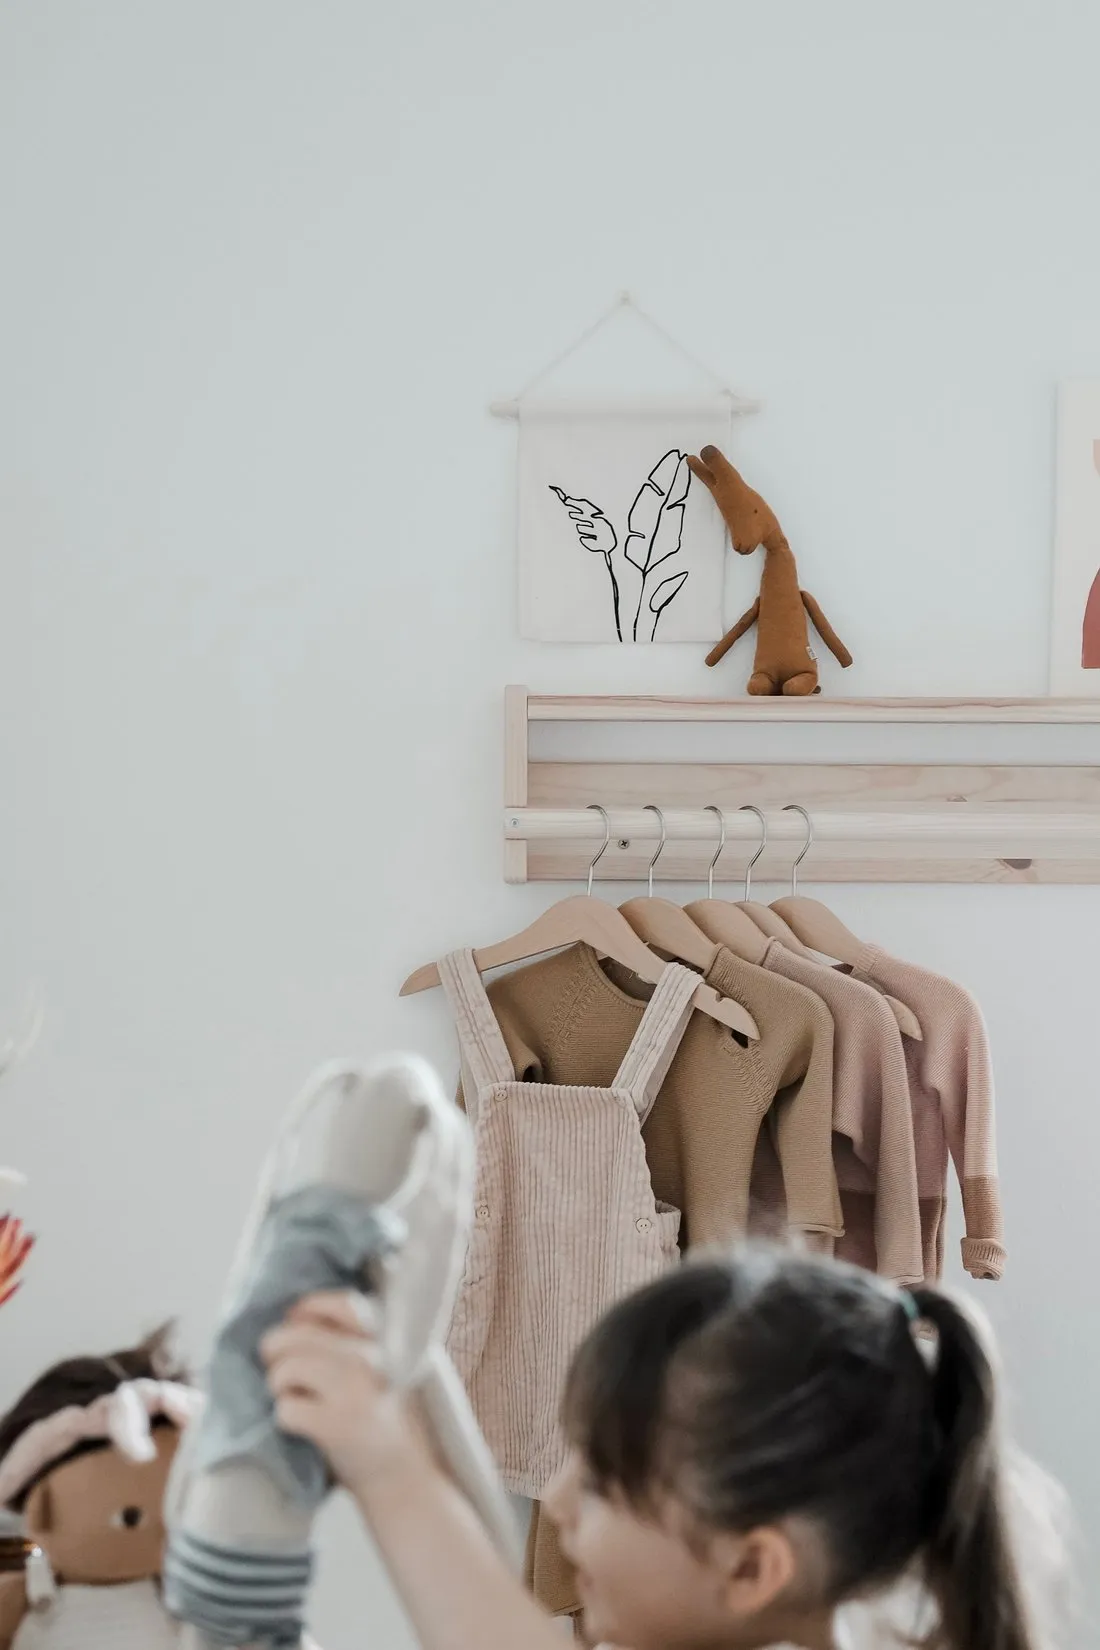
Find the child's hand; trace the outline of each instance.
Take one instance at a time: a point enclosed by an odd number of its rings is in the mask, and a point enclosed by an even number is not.
[[[310,1439],[324,1453],[336,1478],[355,1494],[366,1492],[379,1481],[431,1463],[430,1452],[402,1394],[391,1388],[380,1371],[377,1345],[372,1332],[373,1303],[352,1293],[327,1293],[305,1298],[294,1307],[283,1324],[266,1335],[261,1345],[279,1424],[286,1432]]]

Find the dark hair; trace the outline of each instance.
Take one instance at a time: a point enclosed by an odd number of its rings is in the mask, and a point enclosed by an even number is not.
[[[160,1380],[186,1380],[186,1370],[173,1356],[170,1345],[173,1326],[166,1323],[137,1345],[103,1356],[81,1356],[59,1362],[39,1376],[0,1420],[0,1461],[28,1428],[69,1406],[85,1407],[100,1397],[114,1392],[123,1381],[145,1378]],[[10,1503],[10,1510],[20,1514],[35,1484],[59,1466],[82,1455],[108,1446],[103,1439],[81,1440],[32,1479]]]
[[[567,1433],[602,1490],[619,1490],[633,1505],[651,1510],[662,1493],[671,1493],[703,1528],[744,1530],[795,1515],[811,1521],[824,1541],[831,1604],[889,1582],[919,1563],[939,1610],[934,1641],[950,1650],[1035,1650],[1006,1524],[995,1375],[987,1342],[970,1311],[936,1288],[917,1288],[908,1297],[865,1271],[787,1252],[750,1248],[686,1264],[619,1304],[595,1329],[575,1357],[563,1410]]]

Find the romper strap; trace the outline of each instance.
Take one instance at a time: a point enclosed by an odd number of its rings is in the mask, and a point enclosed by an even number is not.
[[[462,1089],[470,1122],[477,1122],[478,1095],[498,1082],[516,1082],[516,1073],[505,1041],[471,950],[452,950],[449,956],[439,959],[439,980],[450,1004],[458,1040],[458,1055],[462,1061]]]
[[[475,962],[473,951],[467,949],[448,954],[437,963],[440,981],[451,1007],[458,1040],[464,1079],[468,1075],[476,1092],[500,1083],[515,1081],[515,1071]],[[471,1093],[469,1084],[463,1081],[467,1110],[472,1122],[476,1119],[477,1093]]]
[[[630,1093],[642,1122],[646,1120],[693,1014],[691,999],[702,982],[699,974],[679,964],[670,963],[664,968],[613,1085]]]

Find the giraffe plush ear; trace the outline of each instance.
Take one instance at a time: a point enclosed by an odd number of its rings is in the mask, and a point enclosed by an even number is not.
[[[713,472],[701,457],[697,457],[693,455],[686,455],[688,466],[693,475],[706,485],[712,491],[716,483],[716,478]]]

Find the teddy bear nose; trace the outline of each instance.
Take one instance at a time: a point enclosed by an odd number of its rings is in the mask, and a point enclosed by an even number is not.
[[[142,1513],[141,1509],[135,1506],[128,1506],[122,1510],[122,1520],[123,1526],[129,1529],[135,1528],[140,1524],[142,1517]]]

